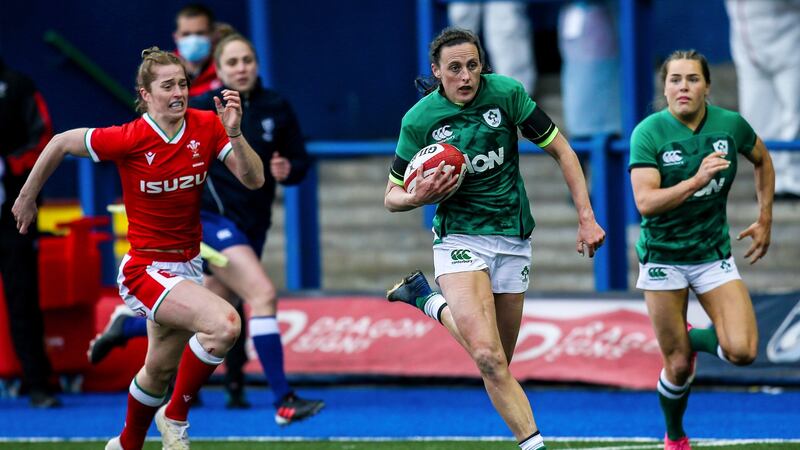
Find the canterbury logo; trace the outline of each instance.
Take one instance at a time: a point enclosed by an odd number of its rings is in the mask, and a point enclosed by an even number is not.
[[[438,142],[446,141],[452,137],[454,133],[450,130],[450,125],[445,125],[433,131],[432,134],[433,139]]]
[[[472,259],[472,257],[469,250],[465,249],[459,249],[451,251],[451,259],[453,263],[470,262]]]
[[[651,280],[662,280],[667,278],[667,274],[664,267],[653,267],[648,269],[648,274]]]
[[[662,160],[665,165],[672,165],[681,164],[683,161],[682,154],[682,150],[671,150],[663,153],[662,156]]]

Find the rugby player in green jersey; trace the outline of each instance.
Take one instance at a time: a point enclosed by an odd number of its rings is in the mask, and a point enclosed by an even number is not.
[[[640,266],[637,288],[643,290],[648,310],[662,353],[664,366],[657,385],[660,402],[666,421],[665,450],[691,449],[682,422],[694,373],[694,358],[697,351],[709,352],[736,365],[748,365],[756,358],[758,337],[755,317],[749,293],[740,276],[732,256],[726,212],[727,197],[736,174],[738,153],[754,164],[756,190],[760,214],[755,222],[737,236],[738,240],[750,236],[752,243],[744,255],[753,264],[765,255],[770,243],[774,186],[774,171],[768,151],[747,122],[739,114],[706,103],[710,88],[710,75],[707,62],[701,54],[691,50],[674,52],[662,66],[661,75],[668,107],[645,118],[631,135],[630,172],[636,205],[643,218],[640,237],[636,245]],[[686,312],[690,287],[713,323],[713,328],[687,330]]]
[[[571,193],[578,214],[578,230],[575,249],[591,257],[603,243],[605,233],[595,220],[582,171],[575,153],[550,119],[529,97],[520,83],[510,78],[485,72],[484,55],[477,36],[467,30],[448,28],[431,42],[429,53],[434,80],[429,93],[410,109],[403,119],[398,143],[385,194],[385,206],[390,212],[406,211],[432,202],[455,187],[456,178],[442,170],[423,178],[421,167],[418,173],[419,181],[411,194],[403,189],[403,176],[410,159],[419,149],[437,142],[452,144],[466,154],[468,165],[466,177],[456,193],[438,205],[433,225],[435,278],[444,295],[432,291],[422,273],[418,271],[407,277],[387,293],[389,300],[410,303],[442,323],[470,355],[480,372],[490,399],[524,450],[545,449],[544,442],[535,423],[528,398],[508,369],[520,329],[524,298],[529,282],[531,258],[531,234],[535,225],[519,168],[518,131],[550,154],[558,163]]]

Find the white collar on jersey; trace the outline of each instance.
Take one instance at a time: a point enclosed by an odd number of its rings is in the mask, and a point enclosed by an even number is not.
[[[164,131],[149,115],[146,111],[142,116],[142,117],[159,136],[163,139],[165,143],[170,144],[177,144],[181,139],[185,131],[186,127],[186,122],[185,118],[184,118],[180,128],[174,137],[170,139]]]

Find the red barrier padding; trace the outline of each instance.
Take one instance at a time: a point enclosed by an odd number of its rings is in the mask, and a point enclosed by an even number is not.
[[[43,310],[64,308],[81,305],[93,305],[99,297],[100,283],[101,259],[97,244],[110,238],[110,234],[93,231],[95,227],[108,224],[108,217],[86,217],[74,221],[58,225],[58,227],[68,229],[68,234],[64,236],[39,238],[39,301]]]

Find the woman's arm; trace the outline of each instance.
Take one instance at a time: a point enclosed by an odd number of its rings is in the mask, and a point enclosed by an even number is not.
[[[230,139],[233,150],[224,162],[226,166],[245,187],[254,190],[260,188],[265,182],[263,162],[244,137],[241,130],[242,107],[239,92],[227,89],[222,91],[224,105],[218,97],[213,97],[217,113]]]
[[[754,170],[756,193],[759,206],[759,218],[736,237],[740,240],[747,236],[751,237],[752,241],[751,245],[744,255],[753,264],[767,254],[771,239],[772,210],[774,195],[775,173],[770,155],[761,139],[757,137],[753,150],[745,156],[754,164]]]
[[[45,183],[60,164],[67,154],[82,157],[90,157],[84,142],[84,137],[89,129],[85,128],[80,128],[67,131],[56,135],[48,142],[35,164],[12,208],[12,212],[16,220],[18,229],[21,234],[26,234],[30,225],[36,220],[37,212],[36,199]]]
[[[590,201],[585,179],[576,154],[566,139],[559,132],[551,142],[542,149],[554,158],[560,167],[569,190],[578,215],[579,227],[576,243],[576,251],[582,254],[584,253],[584,243],[587,247],[591,258],[603,243],[605,236],[604,230],[597,224]]]
[[[423,175],[423,168],[421,165],[417,170],[417,183],[412,193],[406,192],[404,188],[389,180],[385,191],[384,206],[391,212],[407,211],[429,203],[454,189],[458,181],[459,177],[455,175],[455,171],[445,172],[444,169],[445,163],[443,160],[439,165],[437,171],[425,177]]]
[[[709,183],[716,173],[730,166],[730,162],[724,158],[724,154],[715,152],[704,158],[698,171],[694,176],[668,188],[660,188],[661,178],[657,169],[652,167],[634,167],[631,172],[631,179],[636,205],[641,215],[645,217],[652,217],[674,209],[680,205],[696,192],[704,187]]]

